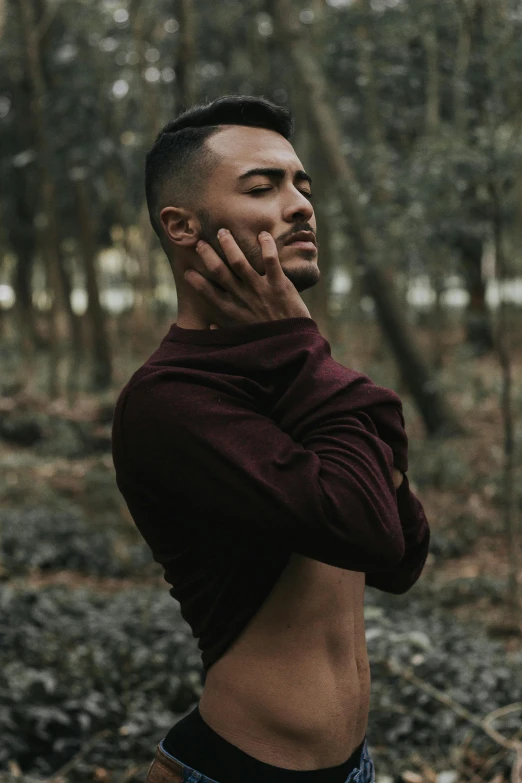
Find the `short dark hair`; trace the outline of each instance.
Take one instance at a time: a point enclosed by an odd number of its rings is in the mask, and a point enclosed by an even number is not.
[[[160,206],[166,195],[180,204],[192,205],[208,175],[218,161],[217,156],[204,148],[205,141],[220,130],[221,125],[237,125],[264,128],[275,131],[288,140],[293,133],[294,123],[291,113],[286,109],[264,98],[244,95],[226,95],[208,103],[194,106],[166,124],[158,134],[152,147],[146,155],[145,172],[145,192],[151,224],[165,250],[163,231],[159,217]]]

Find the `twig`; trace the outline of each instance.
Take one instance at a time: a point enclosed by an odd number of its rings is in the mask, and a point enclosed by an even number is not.
[[[516,702],[497,709],[487,714],[483,719],[485,723],[490,724],[499,718],[512,713],[522,710],[522,702]],[[521,733],[522,729],[520,729],[515,733]]]
[[[469,776],[468,783],[485,783],[487,782],[470,767],[463,762],[458,762],[456,766],[458,771],[465,774]]]
[[[522,742],[508,739],[489,725],[495,718],[518,710],[522,711],[522,702],[512,704],[488,714],[485,718],[480,718],[472,713],[447,694],[416,676],[410,669],[403,668],[394,662],[387,660],[381,660],[385,667],[394,674],[401,676],[447,706],[462,717],[485,732],[488,736],[500,745],[508,750],[513,751],[522,758]]]
[[[108,736],[113,732],[110,730],[102,730],[94,735],[89,741],[85,743],[75,755],[64,765],[50,777],[44,780],[43,783],[61,783],[62,780],[77,763],[94,745],[102,737]]]
[[[517,756],[511,772],[511,783],[522,783],[522,753],[517,753]]]
[[[473,737],[473,730],[467,731],[467,733],[461,745],[457,747],[455,752],[457,760],[463,759],[465,756],[467,750]]]
[[[479,771],[481,773],[486,773],[499,761],[504,757],[506,753],[506,749],[502,749],[489,759],[484,762]],[[515,733],[511,739],[513,739],[513,737],[522,736],[522,729],[518,729]]]

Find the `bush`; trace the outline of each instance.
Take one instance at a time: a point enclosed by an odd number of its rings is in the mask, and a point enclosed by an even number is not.
[[[51,775],[86,745],[88,749],[69,774],[71,783],[92,782],[96,766],[119,773],[131,765],[151,763],[157,742],[179,718],[195,705],[202,691],[202,667],[196,642],[181,616],[178,603],[163,588],[125,589],[111,596],[84,589],[74,590],[60,586],[20,591],[5,586],[0,589],[0,769],[7,768],[9,760],[16,761],[28,775]],[[472,733],[470,749],[488,759],[499,749],[488,736],[418,686],[389,671],[387,662],[392,661],[444,692],[479,717],[500,706],[522,700],[522,654],[508,659],[501,644],[490,640],[474,626],[462,625],[439,609],[433,609],[433,595],[415,588],[404,596],[391,596],[369,588],[365,607],[366,633],[373,679],[368,741],[381,774],[397,774],[412,765],[415,749],[438,771],[446,770],[453,751]],[[494,725],[500,731],[511,737],[519,726],[520,715],[513,712]],[[508,753],[493,771],[510,770]]]
[[[406,769],[407,755],[415,750],[438,771],[446,770],[453,750],[469,742],[470,751],[487,759],[495,755],[500,749],[486,734],[416,684],[389,671],[388,662],[392,661],[404,670],[410,670],[420,680],[448,695],[480,719],[496,708],[522,700],[522,653],[513,653],[509,659],[501,642],[491,640],[473,621],[464,625],[440,608],[441,599],[429,586],[420,583],[405,595],[391,596],[369,587],[366,594],[366,633],[372,672],[372,701],[368,731],[370,751],[374,742],[379,746],[380,761],[387,772],[398,772]],[[508,738],[512,737],[520,725],[520,711],[514,712],[495,722],[494,727]],[[510,772],[513,759],[507,752],[494,769],[495,773]],[[476,588],[483,592],[499,586],[486,580]]]
[[[0,590],[0,769],[6,769],[10,760],[16,761],[25,773],[48,776],[59,768],[99,731],[106,730],[109,734],[95,743],[88,755],[89,765],[128,765],[129,761],[151,762],[158,740],[200,696],[203,669],[196,643],[179,613],[179,604],[162,588],[128,589],[113,595],[102,595],[86,589],[71,590],[62,586],[18,592],[4,585]],[[73,780],[92,780],[92,768],[90,778],[74,771]]]
[[[48,570],[70,569],[84,574],[102,577],[119,577],[161,574],[161,567],[154,563],[150,551],[144,542],[122,547],[121,536],[115,527],[98,528],[87,520],[80,512],[55,510],[43,507],[24,510],[11,509],[0,512],[0,536],[1,560],[4,570],[11,575],[22,575],[33,569]]]

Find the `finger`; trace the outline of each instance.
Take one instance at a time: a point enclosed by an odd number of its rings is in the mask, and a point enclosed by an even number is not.
[[[393,468],[393,481],[395,489],[398,489],[402,484],[404,478],[404,474],[402,472],[395,468]]]
[[[224,290],[234,292],[237,279],[234,273],[207,242],[200,240],[196,246],[196,250],[201,258],[210,277],[222,286]]]
[[[275,240],[269,232],[264,231],[259,234],[259,240],[261,247],[267,279],[273,282],[279,280],[282,273],[282,270]]]
[[[221,229],[218,233],[218,239],[230,265],[235,275],[242,281],[251,281],[257,274],[237,243],[231,232],[226,229]]]
[[[227,291],[212,280],[208,279],[195,269],[191,268],[184,273],[184,279],[201,295],[208,301],[226,313],[232,301],[232,297]]]

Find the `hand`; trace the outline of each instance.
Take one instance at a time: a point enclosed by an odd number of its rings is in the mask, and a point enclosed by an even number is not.
[[[392,469],[394,486],[396,490],[400,487],[402,483],[404,478],[404,474],[399,470],[395,468]]]
[[[186,271],[184,276],[187,282],[217,310],[210,328],[215,328],[278,320],[296,317],[312,317],[292,282],[284,275],[279,258],[275,241],[268,232],[261,232],[259,236],[266,275],[259,275],[247,260],[230,232],[227,232],[218,238],[231,268],[226,265],[209,244],[201,240],[195,248],[205,266],[206,275],[192,268]]]

